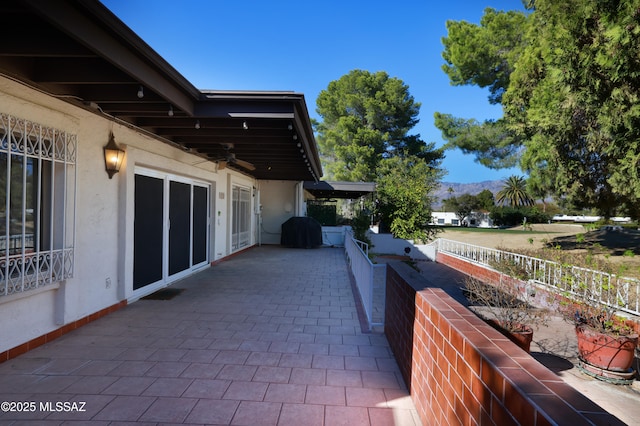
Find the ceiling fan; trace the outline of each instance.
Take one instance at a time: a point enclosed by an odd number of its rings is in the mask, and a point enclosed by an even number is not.
[[[232,143],[224,143],[226,144],[221,144],[226,154],[222,157],[217,159],[216,161],[218,165],[219,169],[223,169],[227,167],[228,164],[238,166],[251,171],[255,170],[256,168],[254,165],[246,161],[239,159],[237,159],[235,153],[229,151],[235,147]]]

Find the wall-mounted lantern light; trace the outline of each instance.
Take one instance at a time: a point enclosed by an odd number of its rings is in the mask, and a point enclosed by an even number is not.
[[[108,144],[104,147],[105,167],[107,174],[108,172],[109,179],[111,179],[115,173],[119,172],[121,166],[125,155],[125,151],[118,147],[115,141],[112,131],[109,136]]]

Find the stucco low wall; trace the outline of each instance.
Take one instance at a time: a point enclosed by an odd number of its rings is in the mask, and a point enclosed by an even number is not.
[[[619,420],[565,383],[558,377],[440,289],[428,288],[418,291],[414,289],[425,287],[424,279],[413,273],[411,268],[399,262],[392,262],[387,267],[387,295],[385,332],[423,424],[438,425],[525,424],[529,425],[590,424],[621,424]]]
[[[345,226],[322,226],[322,241],[323,245],[329,246],[340,247],[344,247],[345,243]]]
[[[370,232],[366,235],[370,238],[372,245],[371,251],[380,254],[388,254],[408,256],[414,260],[435,260],[436,252],[436,246],[428,244],[416,244],[412,241],[393,237],[391,234],[381,234],[374,232]]]

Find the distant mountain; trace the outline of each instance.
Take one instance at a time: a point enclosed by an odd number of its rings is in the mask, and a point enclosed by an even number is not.
[[[490,181],[485,181],[474,183],[460,183],[442,182],[439,188],[434,193],[434,199],[433,208],[437,208],[442,204],[442,200],[455,196],[459,196],[463,194],[467,194],[476,195],[486,189],[491,191],[494,195],[504,187],[504,182],[501,180],[492,180]],[[453,192],[449,192],[449,188],[453,188]]]

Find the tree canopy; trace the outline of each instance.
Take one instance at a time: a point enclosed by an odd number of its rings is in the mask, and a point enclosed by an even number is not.
[[[513,175],[506,179],[503,187],[496,195],[496,201],[499,203],[506,204],[512,207],[525,206],[532,206],[536,203],[529,194],[527,190],[525,177]]]
[[[604,0],[593,2],[578,0],[535,0],[529,12],[498,12],[487,8],[480,25],[451,21],[447,23],[448,35],[444,40],[445,71],[454,85],[471,84],[490,88],[489,102],[503,105],[504,116],[500,120],[484,122],[459,119],[443,114],[436,114],[436,123],[451,146],[475,153],[481,163],[496,167],[509,166],[514,159],[529,176],[529,185],[537,193],[549,193],[579,208],[594,208],[606,216],[623,213],[636,217],[640,214],[640,0]]]
[[[460,195],[456,197],[452,197],[443,201],[444,205],[447,211],[453,211],[456,215],[461,221],[466,217],[467,217],[474,211],[475,211],[482,207],[480,201],[477,196],[466,193]]]
[[[420,106],[409,93],[409,88],[400,79],[391,77],[385,72],[372,73],[362,70],[354,70],[329,84],[319,95],[317,101],[317,111],[323,120],[316,125],[318,144],[324,168],[329,179],[351,181],[372,181],[377,183],[378,202],[377,207],[382,220],[397,238],[426,239],[429,233],[427,227],[431,214],[430,195],[442,175],[440,163],[444,156],[442,149],[435,149],[435,143],[425,143],[418,135],[410,135],[410,131],[417,123]]]
[[[339,79],[331,82],[326,90],[321,91],[317,99],[317,111],[323,120],[316,126],[319,149],[327,175],[332,179],[350,181],[375,181],[377,177],[377,168],[382,159],[395,156],[414,155],[425,160],[429,164],[435,165],[443,156],[442,152],[421,140],[419,135],[410,135],[409,131],[417,124],[420,105],[409,93],[409,88],[400,79],[391,77],[385,72],[372,73],[362,70],[353,70]]]
[[[427,226],[431,219],[432,210],[431,206],[433,199],[431,195],[438,186],[441,175],[441,171],[430,166],[421,159],[415,156],[396,156],[381,160],[377,184],[378,210],[382,221],[397,238],[409,239],[424,242],[434,234],[435,230]]]

